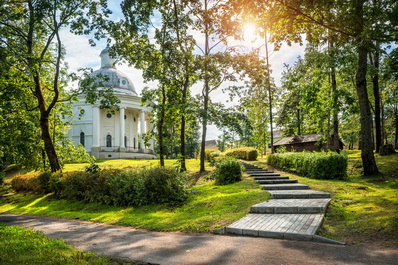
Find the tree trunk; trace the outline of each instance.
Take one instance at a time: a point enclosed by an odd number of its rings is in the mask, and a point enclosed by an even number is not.
[[[265,49],[266,53],[267,73],[267,87],[268,93],[269,107],[270,127],[270,150],[271,154],[274,153],[273,142],[274,142],[273,137],[273,123],[272,104],[272,99],[270,73],[271,75],[270,70],[269,58],[268,47],[267,34],[265,31]]]
[[[203,94],[204,106],[202,116],[202,140],[201,144],[200,163],[200,172],[205,172],[205,145],[207,129],[208,117],[208,105],[210,89],[209,90],[209,85],[208,62],[208,58],[210,53],[209,46],[209,28],[207,16],[208,16],[208,0],[204,0],[204,14],[206,22],[205,23],[205,27],[204,32],[205,36],[204,65],[204,88],[202,94]]]
[[[42,138],[44,143],[44,147],[48,158],[51,169],[52,172],[56,172],[61,170],[60,164],[56,152],[50,133],[49,123],[48,121],[48,117],[45,113],[41,113],[40,123],[42,134]]]
[[[166,92],[164,87],[162,85],[162,107],[160,111],[160,115],[158,123],[158,132],[159,148],[159,152],[160,166],[163,167],[165,166],[164,159],[164,150],[163,133],[163,129],[165,112],[164,108],[166,103]]]
[[[332,62],[331,71],[331,85],[332,89],[333,105],[333,150],[340,154],[339,130],[338,111],[338,95],[336,77],[334,51],[334,45],[333,41],[330,41],[331,55]]]
[[[374,112],[375,118],[375,148],[377,153],[378,153],[382,144],[381,125],[381,104],[379,85],[379,45],[377,42],[374,58],[374,66],[376,70],[376,71],[372,79],[375,104],[375,108]]]
[[[397,150],[398,146],[398,105],[395,105],[395,112],[394,110],[395,114],[395,138],[394,145]]]
[[[379,173],[375,160],[372,144],[372,137],[371,133],[372,123],[371,115],[370,104],[367,91],[366,83],[367,61],[367,49],[366,44],[362,43],[362,39],[360,37],[358,43],[358,66],[356,76],[356,87],[357,95],[359,100],[361,129],[360,132],[360,141],[361,155],[364,171],[364,175],[375,175]]]
[[[204,98],[204,105],[202,121],[202,140],[201,144],[200,163],[200,172],[204,172],[205,170],[205,145],[206,137],[207,127],[208,117],[207,119],[208,101],[209,97],[208,93],[205,93]],[[205,79],[205,91],[207,86],[207,90],[208,88],[208,80]]]
[[[298,130],[297,134],[300,135],[301,135],[301,115],[300,110],[301,109],[297,108],[297,126]]]
[[[184,113],[181,117],[181,125],[180,130],[181,130],[180,134],[181,154],[181,166],[180,170],[182,171],[186,171],[186,160],[185,162],[186,153],[185,148],[186,150],[185,135],[185,115]]]

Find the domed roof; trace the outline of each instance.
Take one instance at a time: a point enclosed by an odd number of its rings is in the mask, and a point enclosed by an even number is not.
[[[90,76],[95,77],[99,76],[99,82],[102,82],[102,85],[108,87],[113,87],[115,93],[120,94],[128,94],[137,96],[134,86],[132,82],[128,77],[128,76],[115,68],[115,60],[109,56],[109,47],[102,50],[100,55],[101,57],[101,68],[93,72]]]

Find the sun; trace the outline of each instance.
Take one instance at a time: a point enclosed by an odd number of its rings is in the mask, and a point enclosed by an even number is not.
[[[247,23],[244,23],[242,28],[243,32],[243,37],[245,42],[250,43],[254,42],[256,39],[256,28],[255,24],[249,22],[245,22]]]

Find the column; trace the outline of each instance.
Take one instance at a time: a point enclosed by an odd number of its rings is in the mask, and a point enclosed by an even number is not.
[[[143,141],[143,136],[146,132],[145,119],[145,112],[144,110],[140,110],[140,145],[141,149],[145,149],[144,140]]]
[[[152,133],[153,127],[153,126],[151,122],[150,121],[150,117],[147,122],[148,126],[146,127],[150,128],[147,130],[150,130]],[[150,143],[150,148],[153,152],[154,150],[154,142],[152,136],[149,143]]]
[[[120,107],[120,111],[119,109],[120,115],[120,128],[119,145],[120,149],[126,148],[125,147],[124,143],[125,129],[125,118],[124,120],[125,113],[125,109],[124,107]]]
[[[92,109],[92,118],[93,122],[92,133],[93,140],[91,150],[91,155],[97,158],[100,158],[100,144],[101,146],[100,137],[100,118],[101,120],[100,114],[100,110],[97,106],[93,106]]]
[[[92,107],[93,111],[93,131],[92,129],[93,140],[92,147],[100,147],[100,111],[98,107],[96,106],[94,106]]]

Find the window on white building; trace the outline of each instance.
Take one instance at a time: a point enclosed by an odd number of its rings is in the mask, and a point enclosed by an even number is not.
[[[112,147],[112,136],[111,135],[107,135],[106,138],[106,147]]]
[[[85,146],[85,134],[86,133],[82,132],[80,134],[80,144],[84,146]]]

